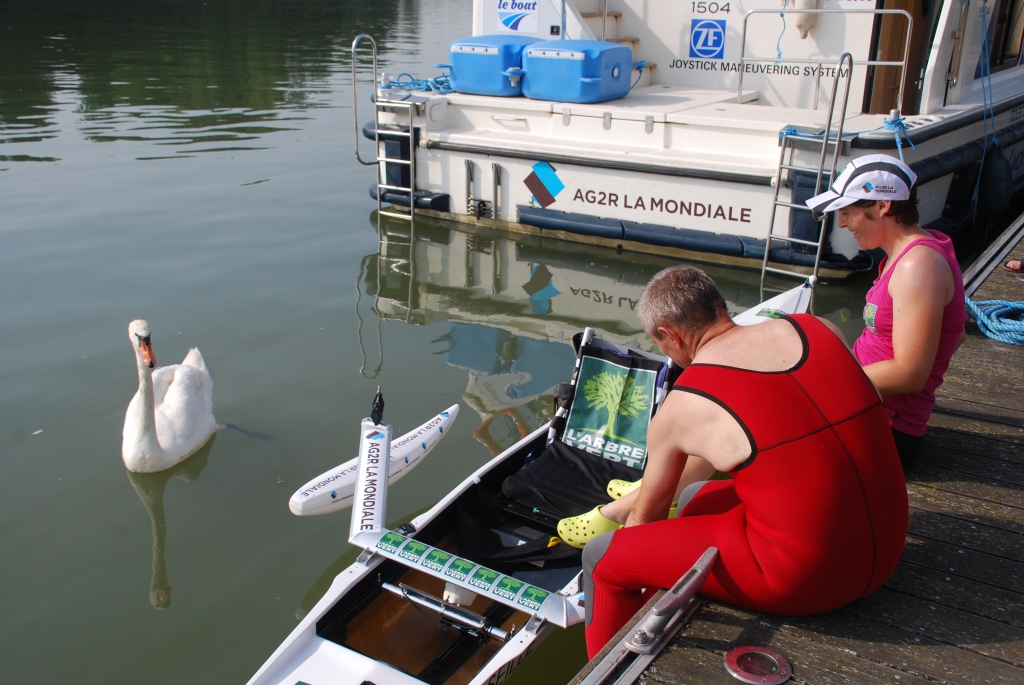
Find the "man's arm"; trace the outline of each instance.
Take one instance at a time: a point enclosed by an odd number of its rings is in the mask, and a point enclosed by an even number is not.
[[[889,293],[893,300],[893,342],[894,358],[865,366],[864,370],[882,396],[919,392],[924,387],[935,361],[941,329],[943,310],[948,301],[952,275],[944,259],[934,250],[923,246],[911,250],[896,266],[889,284]]]
[[[680,399],[676,393],[672,393],[649,425],[647,438],[648,456],[643,481],[626,522],[627,527],[665,519],[673,500],[679,492],[689,484],[710,478],[715,469],[708,461],[694,455],[687,455],[679,446],[681,442],[681,433],[686,425]]]

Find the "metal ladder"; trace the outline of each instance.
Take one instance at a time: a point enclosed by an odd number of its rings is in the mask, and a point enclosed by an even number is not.
[[[377,48],[375,40],[369,34],[359,34],[353,41],[351,48],[352,89],[353,99],[354,147],[357,159],[362,165],[377,165],[377,215],[414,221],[415,215],[416,159],[414,118],[417,103],[394,100],[382,100],[378,87]],[[373,60],[374,103],[375,107],[374,119],[375,159],[370,161],[363,160],[359,152],[359,130],[357,80],[357,47],[364,40],[369,41]],[[408,131],[395,130],[386,132],[389,138],[409,138],[409,159],[386,157],[386,150],[381,149],[381,113],[391,109],[405,109],[408,114]],[[382,209],[383,193],[388,190],[409,193],[409,213]],[[387,164],[395,164],[409,167],[409,187],[387,184]]]
[[[799,167],[793,164],[794,145],[797,140],[817,140],[816,136],[784,133],[781,138],[781,148],[778,168],[775,176],[773,204],[765,246],[760,283],[763,298],[767,273],[804,279],[807,275],[794,270],[769,266],[773,240],[813,247],[815,251],[815,259],[810,281],[812,286],[816,283],[824,244],[827,237],[826,227],[830,217],[826,215],[816,216],[808,206],[780,200],[779,195],[784,182],[784,171],[810,171],[805,167]],[[844,92],[828,179],[834,179],[839,158],[842,150],[843,132],[853,67],[852,55],[845,53],[838,60],[821,146],[819,161],[816,171],[815,196],[824,190],[822,185],[828,148],[832,139],[831,134],[837,91],[844,63],[850,64],[846,74]],[[787,207],[792,211],[809,211],[819,220],[818,239],[813,241],[775,233],[775,222],[779,206]]]
[[[829,216],[814,217],[819,220],[818,240],[812,241],[775,233],[775,222],[779,207],[784,206],[793,211],[813,211],[805,205],[779,200],[780,190],[784,182],[784,171],[816,172],[815,196],[825,190],[822,185],[828,148],[830,144],[834,146],[828,183],[832,183],[844,143],[843,134],[853,68],[853,59],[851,53],[843,53],[837,63],[825,127],[820,137],[821,151],[817,168],[795,166],[793,158],[796,143],[802,141],[818,142],[819,135],[785,133],[781,134],[779,163],[775,177],[773,204],[765,245],[760,282],[763,300],[767,273],[803,279],[807,278],[806,274],[794,270],[769,266],[772,244],[775,240],[815,248],[815,259],[812,274],[809,279],[812,286],[817,282]],[[879,19],[886,14],[903,16],[906,21],[902,61],[866,60],[857,64],[869,67],[900,67],[897,107],[890,116],[898,116],[902,106],[913,19],[912,15],[905,10],[888,9],[755,9],[744,15],[737,100],[742,104],[743,65],[748,62],[804,64],[817,64],[817,83],[819,83],[825,62],[820,59],[794,58],[755,58],[746,56],[745,52],[748,23],[751,16],[758,14],[870,14]],[[838,86],[844,63],[850,64],[845,79],[844,94],[836,134],[832,132]],[[819,88],[816,83],[814,110],[818,107]]]

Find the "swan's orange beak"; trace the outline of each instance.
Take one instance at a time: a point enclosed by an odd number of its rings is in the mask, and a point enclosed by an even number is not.
[[[150,337],[139,339],[139,346],[144,362],[148,368],[155,368],[156,364],[155,356],[153,352]]]

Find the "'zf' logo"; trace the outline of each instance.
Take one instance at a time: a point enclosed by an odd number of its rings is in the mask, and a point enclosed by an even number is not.
[[[724,59],[726,20],[693,19],[691,23],[690,44],[689,58],[708,59]]]

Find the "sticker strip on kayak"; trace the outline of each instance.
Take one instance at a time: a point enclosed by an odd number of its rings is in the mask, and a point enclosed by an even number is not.
[[[576,622],[577,612],[566,612],[566,598],[463,558],[392,531],[384,531],[372,547],[376,552],[399,561],[404,565],[414,567],[424,572],[493,599],[518,610],[533,614],[563,627]],[[359,543],[370,547],[369,541],[361,536]]]

